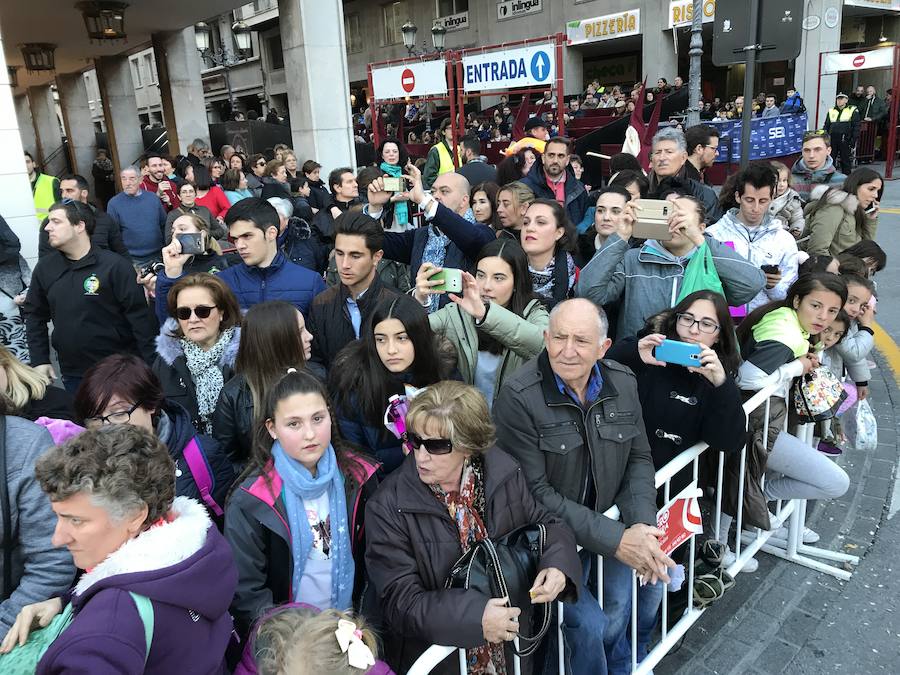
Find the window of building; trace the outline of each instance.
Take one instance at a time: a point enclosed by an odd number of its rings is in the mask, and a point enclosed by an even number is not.
[[[131,69],[133,82],[133,86],[136,88],[142,87],[142,81],[140,65],[139,61],[135,58],[130,60]]]
[[[359,14],[352,14],[344,16],[345,24],[345,36],[347,49],[348,53],[353,53],[362,51],[362,41],[360,31]]]
[[[468,0],[437,0],[437,16],[442,17],[457,14],[468,11],[469,5]]]
[[[382,6],[383,34],[383,45],[389,45],[402,43],[402,33],[401,28],[408,18],[407,13],[407,5],[405,0],[398,0]]]
[[[149,84],[158,83],[158,77],[154,55],[152,52],[144,55],[145,73]]]
[[[267,39],[267,45],[270,65],[273,70],[283,69],[284,65],[282,49],[282,41],[280,35],[275,35]]]

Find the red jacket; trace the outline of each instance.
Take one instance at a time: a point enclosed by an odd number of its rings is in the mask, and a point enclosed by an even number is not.
[[[161,202],[166,211],[169,212],[180,206],[180,200],[177,193],[177,186],[173,181],[165,180],[170,186],[164,192],[169,198],[169,204],[162,200]],[[145,175],[141,183],[141,189],[158,195],[159,183],[153,181],[149,175]]]
[[[197,196],[195,203],[207,207],[214,218],[218,218],[223,217],[230,207],[230,203],[223,191],[219,186],[212,186],[204,197]]]

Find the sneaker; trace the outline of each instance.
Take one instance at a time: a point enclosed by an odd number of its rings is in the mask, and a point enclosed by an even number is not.
[[[726,551],[723,557],[723,567],[726,568],[730,567],[736,560],[736,556],[729,547]],[[758,561],[754,558],[750,558],[744,565],[742,572],[752,573],[757,571],[758,567]]]
[[[834,444],[824,441],[820,441],[817,447],[818,451],[828,456],[838,456],[842,454],[843,450],[838,446]]]
[[[820,536],[816,532],[805,526],[802,536],[802,543],[807,544],[812,544],[816,543],[820,540]],[[774,530],[772,537],[787,541],[788,535],[788,528],[784,526]]]

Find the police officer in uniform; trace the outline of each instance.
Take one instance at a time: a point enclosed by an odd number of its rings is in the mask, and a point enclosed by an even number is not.
[[[848,96],[844,93],[838,93],[835,106],[828,111],[823,129],[830,134],[832,143],[834,163],[840,170],[849,175],[853,170],[852,151],[855,146],[859,135],[860,127],[860,115],[858,109],[852,105],[848,105]]]

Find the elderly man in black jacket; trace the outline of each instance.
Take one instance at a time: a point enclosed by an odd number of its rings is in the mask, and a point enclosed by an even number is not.
[[[569,163],[572,146],[570,139],[562,137],[555,137],[547,141],[541,161],[536,161],[522,182],[530,187],[537,198],[543,198],[555,200],[563,206],[573,224],[580,223],[591,204],[588,193],[583,183],[577,179]]]
[[[713,189],[689,177],[687,162],[688,158],[687,145],[684,134],[680,131],[672,127],[662,129],[655,134],[652,140],[650,160],[651,170],[648,176],[650,185],[649,196],[656,198],[664,198],[666,194],[673,191],[686,196],[691,196],[698,200],[705,208],[707,224],[712,224],[721,219],[723,213],[718,201],[718,197]]]
[[[660,549],[656,524],[656,493],[651,452],[644,426],[635,377],[628,368],[602,358],[610,345],[605,314],[588,300],[576,299],[562,302],[553,309],[545,336],[546,350],[515,373],[503,386],[493,406],[498,446],[518,458],[535,498],[570,525],[582,550],[586,585],[591,578],[590,569],[594,554],[603,555],[603,610],[588,593],[582,593],[577,604],[564,608],[564,631],[571,650],[571,673],[630,673],[630,653],[625,636],[631,611],[631,569],[652,583],[669,580],[665,570],[674,564]],[[613,520],[602,514],[614,504],[619,508],[622,520]]]

